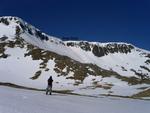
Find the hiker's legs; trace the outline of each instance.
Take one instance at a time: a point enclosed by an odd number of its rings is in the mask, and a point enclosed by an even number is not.
[[[52,86],[47,86],[46,91],[46,95],[49,93],[51,96],[52,90]]]
[[[48,94],[49,90],[49,86],[47,86],[46,91],[46,96]]]
[[[49,89],[49,93],[51,96],[52,92],[52,87],[50,85]]]

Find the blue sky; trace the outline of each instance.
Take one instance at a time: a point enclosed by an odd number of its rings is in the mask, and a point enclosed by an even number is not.
[[[150,50],[150,1],[148,0],[1,0],[0,7],[0,16],[17,16],[23,19],[43,31],[50,35],[61,37],[65,37],[69,36],[74,37],[78,37],[82,40],[94,41],[105,42],[126,42],[131,43],[141,48],[145,49]]]

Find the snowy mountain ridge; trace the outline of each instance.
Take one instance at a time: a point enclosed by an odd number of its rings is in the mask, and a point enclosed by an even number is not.
[[[130,95],[140,91],[135,89],[142,87],[138,84],[143,84],[142,86],[148,88],[149,87],[150,71],[150,52],[142,49],[138,48],[131,44],[120,42],[116,42],[102,43],[98,42],[78,41],[64,41],[56,37],[50,36],[42,32],[38,29],[17,17],[5,16],[0,18],[0,65],[4,65],[0,70],[0,71],[5,74],[1,76],[1,82],[8,82],[26,86],[31,87],[38,87],[43,88],[45,87],[42,82],[48,78],[48,73],[54,74],[58,81],[55,84],[59,86],[59,89],[63,84],[63,88],[71,89],[72,90],[76,89],[78,90],[74,91],[78,93],[83,92],[77,88],[81,89],[85,88],[89,89],[93,88],[97,91],[91,94],[99,93],[96,89],[104,89],[101,93],[108,94],[108,93],[112,94],[121,95],[123,94],[119,92],[123,86],[125,89],[129,89],[130,94],[128,93],[123,95]],[[11,65],[14,65],[24,72],[21,78],[21,72],[17,73],[13,70]],[[136,88],[128,85],[131,84],[137,85]],[[6,80],[10,75],[12,80]],[[107,87],[110,90],[104,91]],[[36,73],[33,77],[30,76]],[[17,77],[20,80],[16,80]],[[130,91],[132,89],[133,92]],[[7,71],[6,66],[8,69]],[[6,62],[6,64],[3,63]],[[21,82],[24,81],[24,83]]]
[[[85,63],[88,62],[83,59],[79,58],[83,55],[76,55],[80,53],[78,52],[79,53],[74,52],[77,51],[79,47],[83,50],[86,51],[91,51],[95,54],[93,55],[100,57],[108,54],[109,53],[113,53],[117,52],[126,53],[131,52],[132,49],[135,49],[136,51],[141,50],[130,44],[124,43],[122,42],[118,43],[114,42],[104,43],[96,42],[78,41],[62,41],[61,39],[51,36],[48,35],[42,32],[38,29],[31,25],[21,19],[17,17],[6,16],[4,17],[0,17],[1,22],[3,25],[5,27],[0,29],[4,29],[0,34],[7,37],[8,36],[13,37],[18,33],[22,38],[28,42],[33,44],[43,49],[49,50],[57,53],[63,55],[68,56],[78,61]],[[68,46],[72,46],[70,47],[72,48],[65,47]],[[94,63],[91,61],[87,63]],[[102,51],[105,51],[105,53],[100,52]],[[72,47],[76,47],[75,50]],[[35,37],[38,38],[40,38],[38,39],[35,39]],[[121,49],[119,50],[114,50],[116,49]],[[60,51],[60,50],[64,50],[65,51]],[[44,41],[42,42],[41,40],[42,40]],[[6,30],[6,34],[5,32]],[[73,50],[70,50],[71,49]]]

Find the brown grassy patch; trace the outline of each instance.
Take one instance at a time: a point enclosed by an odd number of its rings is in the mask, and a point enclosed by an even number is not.
[[[42,72],[41,70],[39,71],[37,71],[34,76],[29,79],[33,79],[32,80],[38,79],[39,75],[40,76]]]
[[[148,89],[146,90],[141,92],[133,95],[132,97],[150,97],[150,89]]]

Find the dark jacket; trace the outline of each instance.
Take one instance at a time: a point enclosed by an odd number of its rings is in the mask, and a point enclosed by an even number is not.
[[[48,80],[48,85],[51,86],[52,86],[52,85],[53,80],[51,76]]]

